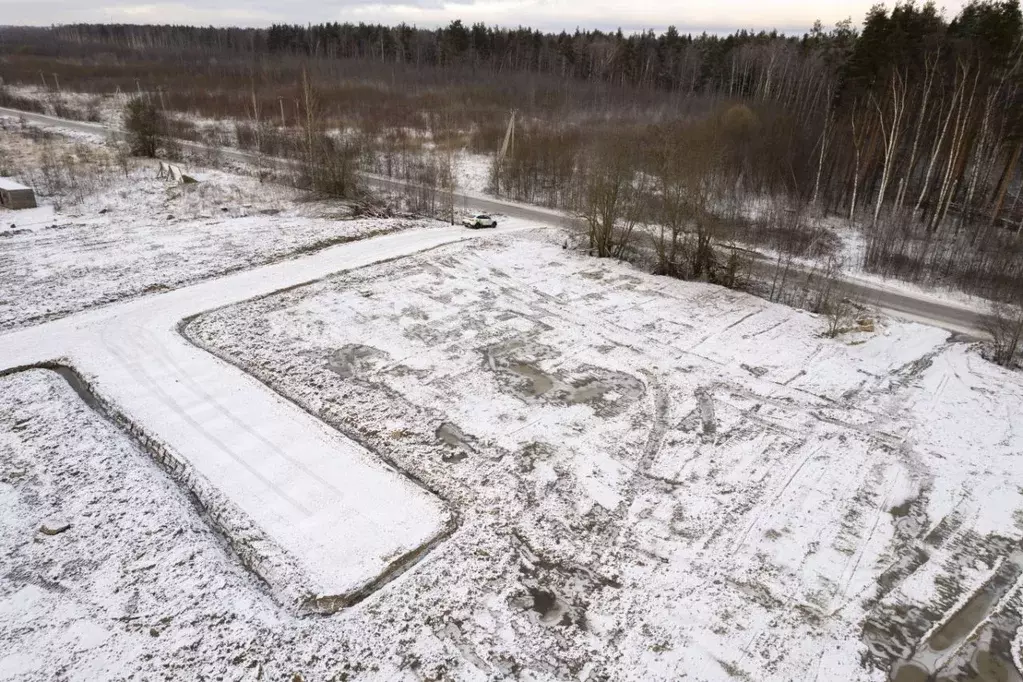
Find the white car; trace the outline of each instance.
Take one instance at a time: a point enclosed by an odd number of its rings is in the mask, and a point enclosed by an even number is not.
[[[473,229],[484,228],[493,228],[497,226],[497,220],[486,214],[478,214],[462,220],[462,224],[466,227]]]

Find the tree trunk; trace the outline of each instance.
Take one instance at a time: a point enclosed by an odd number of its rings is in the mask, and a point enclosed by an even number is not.
[[[820,140],[820,153],[815,180],[814,189],[811,201],[812,206],[816,206],[818,201],[821,179],[828,141],[829,123],[832,117],[830,106],[825,115],[824,125]]]
[[[907,189],[915,167],[917,153],[929,103],[934,77],[938,62],[938,55],[932,60],[928,56],[927,61],[931,63],[926,72],[923,94],[912,145],[906,169],[906,173],[897,195],[894,210],[896,214],[900,213]]]
[[[906,84],[901,74],[897,71],[891,76],[891,120],[890,127],[886,130],[883,110],[879,102],[875,98],[875,105],[878,111],[881,130],[884,140],[884,159],[882,169],[882,174],[872,224],[876,226],[882,209],[885,196],[892,172],[901,130],[902,119],[905,108],[906,92]]]

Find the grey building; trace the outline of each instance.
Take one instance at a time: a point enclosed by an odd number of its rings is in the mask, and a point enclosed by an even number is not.
[[[33,189],[23,185],[5,177],[0,177],[0,204],[3,208],[14,209],[35,208],[37,205]]]

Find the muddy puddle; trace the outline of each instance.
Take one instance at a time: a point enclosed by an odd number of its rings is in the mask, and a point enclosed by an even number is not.
[[[527,594],[516,598],[511,602],[520,609],[535,611],[535,617],[540,624],[551,627],[560,626],[582,625],[582,618],[571,605],[554,592],[539,586],[526,586]]]
[[[991,625],[978,634],[978,648],[971,661],[971,666],[976,674],[975,679],[996,682],[1020,682],[1023,678],[1016,666],[1011,652],[1012,638],[1006,636],[1007,629]]]
[[[507,368],[509,372],[525,379],[528,383],[526,389],[526,393],[533,397],[538,397],[543,395],[550,391],[554,388],[554,380],[547,374],[532,365],[525,363],[515,363],[509,365]]]
[[[372,347],[358,344],[350,344],[344,346],[333,353],[329,358],[327,364],[328,369],[345,378],[362,378],[384,363],[390,357],[387,353]]]
[[[446,446],[446,451],[442,456],[442,460],[447,463],[457,463],[467,458],[475,449],[469,444],[470,438],[454,424],[447,422],[443,422],[437,429],[435,433],[436,438]]]
[[[505,389],[525,399],[565,405],[587,404],[600,414],[616,414],[644,396],[645,386],[641,380],[629,374],[590,365],[578,365],[570,370],[562,369],[548,371],[541,368],[540,362],[557,358],[557,352],[540,344],[514,343],[491,347],[485,351],[485,366],[496,373]]]
[[[571,624],[570,610],[569,606],[560,599],[552,592],[539,588],[527,588],[533,602],[530,608],[539,614],[541,623],[551,625],[558,624],[567,625]]]
[[[1016,605],[1016,585],[1023,575],[1023,552],[1015,550],[1000,559],[991,577],[964,603],[960,606],[938,626],[913,645],[909,655],[896,660],[889,672],[891,682],[978,680],[1006,682],[1023,682],[1023,678],[1013,662],[1011,643],[1020,624],[1020,615]],[[902,637],[907,633],[900,633],[898,624],[894,624],[890,633],[894,639]],[[920,628],[920,619],[909,618],[902,625]]]

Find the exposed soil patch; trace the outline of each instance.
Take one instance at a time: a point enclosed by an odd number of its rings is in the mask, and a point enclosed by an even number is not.
[[[571,369],[544,370],[540,365],[543,359],[555,355],[550,349],[531,342],[517,342],[487,348],[484,352],[486,366],[498,375],[500,383],[507,390],[525,399],[536,400],[553,404],[569,405],[586,404],[603,417],[618,414],[643,397],[646,385],[637,377],[621,372],[586,364],[580,364]]]
[[[473,448],[468,444],[469,438],[455,425],[449,422],[444,422],[436,429],[436,438],[447,446],[447,451],[442,456],[443,461],[450,463],[454,463],[459,462],[465,459],[473,452]]]
[[[708,389],[701,388],[696,390],[696,396],[698,400],[702,431],[705,436],[713,436],[717,430],[717,422],[715,416],[713,397]]]
[[[327,365],[330,370],[345,378],[362,378],[388,359],[388,354],[375,348],[358,344],[349,344],[336,351],[330,358]]]

